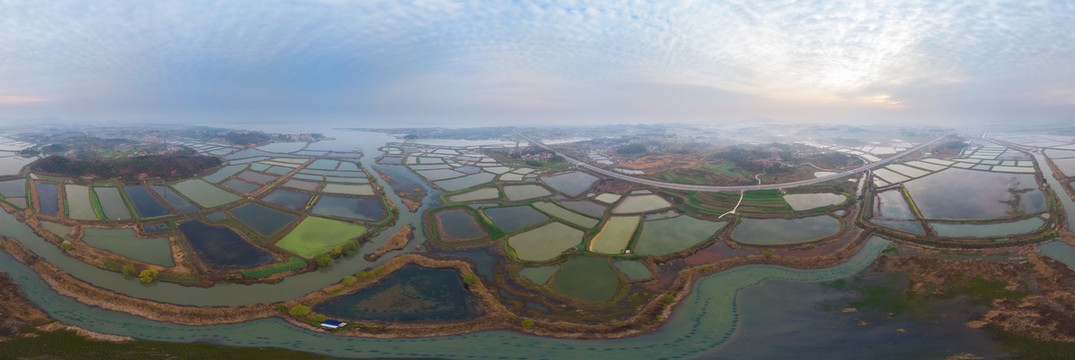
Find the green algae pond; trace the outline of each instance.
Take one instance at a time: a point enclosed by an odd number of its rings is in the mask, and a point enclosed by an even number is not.
[[[535,267],[527,267],[519,270],[519,274],[534,283],[540,285],[544,285],[556,272],[560,270],[560,265],[556,265]]]
[[[755,245],[782,245],[804,243],[835,234],[840,228],[840,221],[830,216],[821,215],[810,217],[791,219],[760,219],[744,218],[732,233],[732,238],[740,243]]]
[[[585,256],[575,256],[562,263],[560,271],[556,273],[549,286],[550,289],[571,297],[590,302],[600,302],[608,300],[614,295],[620,283],[619,278],[614,270],[608,265],[608,260],[603,257]]]
[[[334,220],[312,216],[307,216],[290,232],[274,245],[278,247],[306,258],[328,251],[332,247],[344,245],[348,241],[364,234],[368,230],[365,226]]]

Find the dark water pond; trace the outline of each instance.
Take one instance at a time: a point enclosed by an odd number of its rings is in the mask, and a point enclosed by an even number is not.
[[[311,211],[317,215],[333,216],[368,221],[378,221],[385,217],[385,211],[379,199],[375,198],[352,198],[329,196],[321,196]]]
[[[288,213],[277,211],[256,203],[249,203],[229,211],[229,213],[242,223],[264,236],[268,237],[285,227],[295,220],[298,216]]]
[[[273,255],[247,242],[237,233],[232,229],[222,226],[211,226],[199,220],[179,224],[179,229],[184,235],[202,261],[211,268],[218,270],[227,270],[251,268],[267,264],[274,261]]]
[[[58,187],[56,184],[44,183],[35,183],[40,209],[40,213],[47,216],[56,216],[58,213]]]
[[[311,195],[304,193],[278,188],[261,199],[264,202],[295,210],[301,209],[310,199]]]
[[[151,195],[147,188],[140,186],[127,186],[123,188],[129,198],[134,205],[137,212],[142,218],[149,218],[169,215],[172,213]]]
[[[453,269],[431,269],[411,264],[386,277],[370,288],[356,293],[335,298],[314,306],[315,311],[332,318],[361,320],[359,319],[414,322],[421,321],[448,321],[469,319],[474,316],[469,291],[465,288],[458,271]]]
[[[246,194],[258,189],[261,186],[236,179],[230,179],[221,184],[224,187],[239,193]]]
[[[173,208],[177,211],[183,214],[189,214],[197,212],[201,209],[198,207],[179,195],[169,187],[161,185],[153,185],[149,187],[155,192]]]

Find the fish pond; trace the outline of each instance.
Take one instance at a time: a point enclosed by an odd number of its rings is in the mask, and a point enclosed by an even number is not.
[[[836,233],[840,228],[840,222],[835,218],[824,215],[792,219],[760,219],[744,218],[740,224],[736,227],[732,235],[735,240],[742,243],[756,245],[779,245],[803,243],[822,238]]]
[[[119,229],[85,228],[82,241],[90,246],[101,249],[132,259],[163,266],[174,266],[170,243],[167,238],[155,238],[143,239],[138,237],[133,229]]]
[[[561,264],[561,269],[554,277],[549,287],[553,290],[578,299],[591,302],[600,302],[608,300],[614,295],[620,283],[620,279],[616,273],[609,265],[607,260],[603,257],[583,256],[575,256]]]
[[[629,196],[622,200],[611,212],[615,214],[625,214],[640,213],[658,210],[670,207],[671,205],[666,199],[654,194],[648,194],[646,195],[635,195]]]
[[[602,218],[607,208],[605,205],[593,201],[585,200],[578,200],[576,201],[561,201],[560,205],[571,210],[597,218]]]
[[[585,172],[577,171],[571,171],[549,176],[544,176],[540,177],[541,181],[558,191],[566,195],[573,197],[577,196],[589,189],[598,178]]]
[[[445,191],[453,191],[460,190],[492,181],[496,175],[486,172],[473,174],[446,180],[436,181],[435,184]]]
[[[240,222],[265,237],[270,237],[293,222],[297,219],[296,215],[271,209],[260,204],[252,202],[230,210],[229,213]]]
[[[93,189],[97,196],[105,217],[114,220],[126,220],[132,217],[120,193],[118,188],[112,187],[94,187]]]
[[[1041,218],[1035,217],[1012,222],[981,224],[956,224],[932,222],[929,224],[936,232],[939,236],[948,237],[999,237],[1029,233],[1043,226],[1045,222]]]
[[[132,203],[139,216],[143,218],[151,218],[171,215],[171,212],[165,207],[152,195],[148,189],[142,186],[127,186],[123,188],[128,198]]]
[[[984,219],[1001,218],[1044,211],[1047,205],[1044,194],[1038,187],[1034,174],[1021,174],[999,173],[950,168],[928,176],[905,183],[906,188],[923,217],[934,219]]]
[[[553,222],[528,231],[508,237],[508,244],[514,251],[518,259],[525,261],[546,261],[557,257],[565,251],[578,245],[582,242],[584,233],[580,230],[558,222]]]
[[[376,198],[356,198],[329,196],[321,196],[312,209],[312,213],[325,216],[333,216],[366,221],[379,221],[385,217],[385,210],[380,200]]]
[[[801,193],[799,194],[792,194],[784,195],[784,199],[794,211],[801,211],[808,210],[820,207],[825,207],[842,203],[848,199],[847,196],[830,193]]]
[[[713,222],[693,218],[685,215],[659,220],[650,220],[644,222],[638,239],[633,248],[633,253],[641,255],[667,255],[686,250],[710,239],[714,234],[725,226],[727,222]]]
[[[458,321],[472,318],[476,315],[470,293],[464,286],[460,273],[454,269],[443,269],[427,268],[414,265],[407,265],[382,279],[370,287],[352,294],[340,296],[315,305],[312,310],[332,318],[351,320],[374,320],[400,322],[421,322]]]
[[[456,202],[463,202],[494,199],[499,198],[499,190],[496,188],[482,188],[446,197],[449,201]]]
[[[906,220],[915,218],[903,194],[902,190],[897,189],[877,193],[873,217],[877,218],[896,219]]]
[[[527,200],[551,195],[552,193],[540,185],[526,184],[528,185],[512,185],[504,186],[503,191],[508,200],[517,201]]]
[[[211,268],[222,271],[257,267],[277,261],[272,254],[253,245],[244,240],[236,231],[224,226],[211,226],[199,220],[182,223],[178,227],[199,257],[205,264]]]
[[[460,242],[476,240],[489,235],[489,231],[482,226],[472,210],[465,208],[453,208],[437,212],[433,215],[436,226],[438,238],[446,242]]]
[[[925,235],[924,231],[917,221],[893,220],[887,220],[873,219],[871,222],[880,226],[905,232],[916,235]]]
[[[239,200],[239,196],[224,190],[200,179],[191,179],[171,185],[177,191],[205,208],[212,208]]]
[[[318,254],[326,252],[332,247],[344,245],[351,239],[361,236],[366,232],[367,228],[361,225],[312,216],[307,216],[291,231],[274,245],[303,257],[310,258]]]
[[[279,206],[293,210],[298,210],[304,207],[312,195],[280,188],[274,190],[262,198],[261,200],[267,203]]]
[[[98,217],[93,207],[89,187],[81,185],[66,184],[65,189],[67,204],[68,215],[71,219],[80,220],[97,220]]]
[[[26,179],[13,179],[15,180],[0,181],[0,196],[7,197],[26,197]]]
[[[599,233],[592,239],[589,247],[591,251],[600,253],[613,254],[619,254],[623,253],[637,228],[642,216],[611,216]]]
[[[549,215],[585,228],[592,228],[598,224],[599,220],[595,219],[573,212],[552,202],[544,201],[540,201],[532,204],[537,209]]]
[[[515,232],[532,226],[545,221],[549,220],[549,217],[537,210],[529,206],[513,206],[509,207],[500,207],[486,208],[481,211],[497,226],[507,232]]]

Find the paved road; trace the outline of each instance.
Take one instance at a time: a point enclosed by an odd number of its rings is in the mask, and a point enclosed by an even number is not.
[[[735,186],[693,185],[687,184],[671,183],[639,178],[619,173],[600,168],[569,157],[557,151],[542,143],[538,142],[523,134],[519,133],[519,135],[531,143],[559,155],[568,161],[578,166],[606,176],[617,178],[625,181],[664,188],[689,191],[710,192],[744,191],[753,190],[769,190],[805,186],[827,181],[847,177],[877,167],[885,165],[905,156],[920,150],[943,139],[947,134],[925,143],[916,146],[893,156],[840,173],[807,180],[775,184]]]

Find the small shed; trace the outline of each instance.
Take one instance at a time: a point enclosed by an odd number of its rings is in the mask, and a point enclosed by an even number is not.
[[[337,329],[346,325],[348,323],[331,320],[326,320],[320,324],[321,327],[329,329]]]

